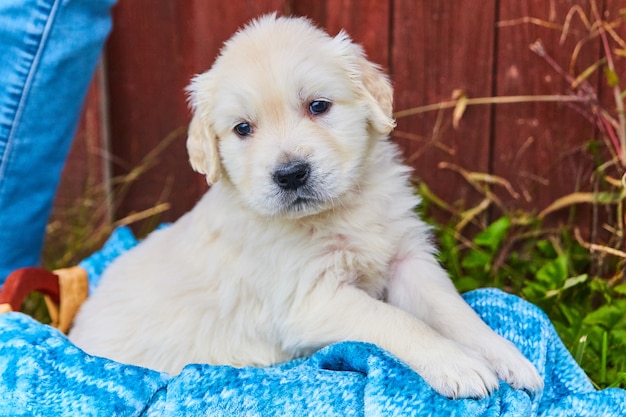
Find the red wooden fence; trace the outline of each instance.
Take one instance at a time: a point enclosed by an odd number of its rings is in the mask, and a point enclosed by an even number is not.
[[[272,10],[284,14],[307,15],[334,35],[343,27],[358,42],[363,44],[370,58],[387,68],[395,85],[395,109],[401,110],[449,100],[456,89],[471,97],[510,96],[567,93],[569,83],[542,59],[528,49],[539,38],[552,58],[567,70],[579,40],[584,39],[589,33],[578,13],[566,22],[567,13],[578,7],[592,22],[592,0],[233,0],[120,0],[114,11],[114,28],[106,48],[102,77],[97,78],[88,99],[74,149],[67,166],[57,202],[57,210],[73,202],[90,175],[102,180],[110,174],[121,175],[138,165],[152,149],[172,134],[177,138],[157,156],[157,163],[136,181],[115,211],[117,217],[152,206],[161,201],[169,201],[172,207],[163,218],[172,221],[190,208],[206,189],[204,179],[188,167],[183,130],[190,118],[183,90],[191,76],[209,68],[222,42],[249,19]],[[499,194],[507,206],[541,210],[556,198],[591,185],[587,182],[594,163],[584,151],[584,144],[598,135],[593,126],[570,107],[561,103],[529,103],[469,106],[457,128],[452,127],[450,109],[399,118],[394,139],[403,147],[407,159],[415,168],[416,174],[448,202],[466,201],[465,206],[478,202],[479,195],[456,170],[441,167],[441,161],[463,169],[495,174],[509,180],[518,195],[517,199],[498,187]],[[572,70],[576,76],[600,57],[601,41],[597,38],[584,43]],[[623,0],[595,0],[605,20],[617,18],[620,8],[626,7]],[[603,101],[610,95],[604,77],[594,75],[589,79]],[[626,77],[624,60],[618,62],[619,73]],[[564,24],[568,27],[564,43],[559,42]],[[626,33],[623,26],[617,30],[623,37]]]

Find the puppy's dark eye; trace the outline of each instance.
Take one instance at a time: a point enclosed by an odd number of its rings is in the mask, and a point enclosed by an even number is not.
[[[235,132],[241,137],[243,137],[248,136],[252,134],[252,127],[249,123],[245,122],[244,122],[237,124],[234,128]]]
[[[311,102],[309,106],[309,110],[312,115],[318,115],[326,113],[330,108],[331,103],[329,101],[323,100],[316,100]]]

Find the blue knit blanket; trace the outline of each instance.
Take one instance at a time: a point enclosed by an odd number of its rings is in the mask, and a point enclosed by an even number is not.
[[[423,415],[472,417],[477,416],[626,416],[626,391],[618,389],[595,390],[558,337],[545,314],[536,307],[516,297],[494,289],[467,292],[464,297],[490,327],[514,343],[536,365],[545,381],[544,391],[535,394],[513,389],[504,382],[491,396],[479,400],[471,399],[451,400],[437,394],[411,369],[390,354],[373,345],[354,342],[338,343],[322,349],[310,357],[266,368],[238,368],[191,363],[177,376],[88,355],[72,344],[63,334],[20,313],[0,314],[0,416],[241,416],[419,416]],[[82,263],[95,278],[116,255],[136,244],[129,230],[121,229],[114,234],[105,247]]]

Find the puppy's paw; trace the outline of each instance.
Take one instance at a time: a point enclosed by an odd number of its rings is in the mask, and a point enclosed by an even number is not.
[[[490,345],[484,352],[485,357],[493,367],[498,377],[511,385],[514,389],[524,389],[532,391],[537,391],[543,388],[543,381],[534,365],[520,353],[518,349],[511,343],[504,339],[500,338],[498,342]]]
[[[481,398],[487,396],[498,387],[498,378],[493,368],[481,356],[466,352],[459,347],[453,346],[438,351],[436,357],[428,358],[428,362],[416,371],[439,393],[450,398]]]

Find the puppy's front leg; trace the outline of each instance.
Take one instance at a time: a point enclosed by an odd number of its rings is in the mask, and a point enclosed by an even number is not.
[[[317,347],[344,340],[352,340],[373,343],[389,351],[407,363],[416,371],[438,392],[449,397],[483,397],[498,386],[497,377],[488,363],[481,357],[467,353],[455,342],[443,337],[419,319],[393,306],[372,298],[364,292],[350,285],[337,286],[331,282],[320,283],[306,298],[303,304],[294,309],[287,321],[286,337],[284,341],[286,350],[295,352]]]
[[[521,354],[513,344],[498,335],[486,325],[457,292],[447,274],[431,253],[417,253],[407,250],[399,254],[392,268],[388,291],[388,302],[410,313],[423,320],[444,336],[480,353],[493,367],[499,377],[518,389],[539,390],[544,384],[534,366]]]

